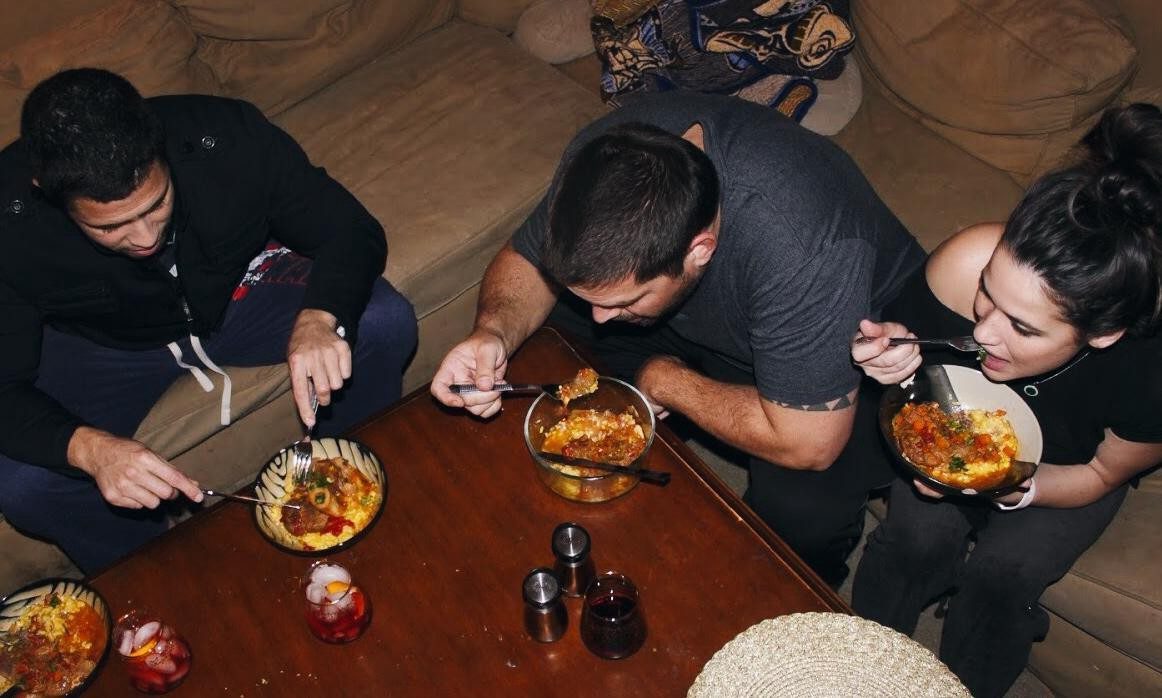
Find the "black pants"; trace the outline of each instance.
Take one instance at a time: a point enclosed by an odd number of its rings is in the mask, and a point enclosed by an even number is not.
[[[1109,524],[1124,499],[1129,485],[1124,485],[1089,506],[1071,509],[1030,508],[1007,512],[995,511],[990,504],[973,500],[935,501],[919,496],[908,481],[897,480],[892,487],[888,518],[870,535],[853,584],[853,609],[860,615],[910,635],[916,627],[920,613],[936,597],[953,590],[943,627],[939,656],[977,698],[1003,695],[1026,665],[1033,641],[1043,638],[1048,629],[1048,618],[1037,602],[1047,586],[1060,579]],[[976,544],[968,554],[969,540]]]
[[[879,385],[867,380],[862,388],[852,439],[830,469],[820,472],[796,470],[741,454],[739,465],[749,468],[749,484],[743,500],[827,582],[837,587],[848,574],[846,560],[861,536],[868,491],[891,482],[893,475],[881,442],[876,421]],[[682,337],[663,325],[645,327],[615,322],[600,325],[591,320],[589,306],[572,296],[564,294],[550,315],[549,323],[596,354],[605,372],[632,383],[639,367],[652,355],[673,355],[711,379],[731,384],[756,385],[753,369]],[[698,415],[685,415],[694,420]]]

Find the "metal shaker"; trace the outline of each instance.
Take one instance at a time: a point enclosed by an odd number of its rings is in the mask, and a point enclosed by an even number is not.
[[[595,574],[594,562],[590,557],[591,540],[587,531],[579,524],[567,522],[558,525],[553,531],[552,540],[552,549],[555,559],[553,570],[559,581],[564,594],[571,597],[580,597],[584,595]]]
[[[523,596],[525,604],[524,615],[525,629],[532,638],[540,642],[554,642],[564,635],[568,622],[568,615],[561,596],[561,588],[557,578],[551,569],[544,567],[531,570],[526,576],[523,583]]]

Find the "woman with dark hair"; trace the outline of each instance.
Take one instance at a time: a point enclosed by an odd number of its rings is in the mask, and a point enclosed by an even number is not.
[[[1162,338],[1156,336],[1162,302],[1162,115],[1157,107],[1138,104],[1107,112],[1081,144],[1079,161],[1034,183],[1006,224],[979,224],[954,235],[934,252],[923,271],[883,315],[892,322],[863,321],[850,353],[867,375],[886,385],[904,380],[916,371],[922,360],[916,346],[888,346],[890,336],[973,336],[983,349],[978,366],[988,379],[1009,385],[1025,399],[1039,420],[1044,438],[1043,462],[1022,490],[994,499],[942,496],[917,482],[894,482],[887,520],[871,535],[854,581],[853,607],[859,614],[911,634],[923,609],[933,600],[951,591],[939,655],[976,696],[1002,696],[1025,666],[1032,643],[1046,634],[1049,620],[1037,602],[1047,586],[1060,578],[1105,529],[1123,501],[1132,480],[1162,460]],[[933,362],[973,364],[979,359],[948,354],[928,357]]]

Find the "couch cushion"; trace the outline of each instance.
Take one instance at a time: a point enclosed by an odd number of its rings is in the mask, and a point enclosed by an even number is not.
[[[1064,698],[1118,697],[1133,698],[1158,695],[1162,680],[1162,674],[1157,667],[1152,667],[1133,656],[1125,654],[1050,612],[1050,627],[1046,639],[1033,645],[1028,665],[1030,671],[1042,681],[1049,690],[1048,695]],[[1021,696],[1030,694],[1014,691],[1008,695]]]
[[[477,283],[486,264],[544,193],[565,146],[577,129],[606,110],[598,98],[544,63],[533,58],[496,31],[455,20],[399,50],[374,61],[275,119],[301,142],[308,154],[351,190],[387,228],[389,244],[386,276],[413,304],[421,319]]]
[[[909,0],[869,0],[853,3],[853,16],[862,51],[873,76],[905,104],[915,110],[921,121],[984,160],[1010,172],[1024,181],[1056,163],[1104,107],[1110,104],[1133,76],[1136,52],[1129,36],[1106,8],[1098,9],[1088,0],[930,0],[920,3]]]
[[[537,0],[457,0],[457,15],[465,21],[479,25],[494,28],[506,33],[512,32],[515,28],[520,17],[525,10]]]
[[[213,68],[227,95],[252,101],[269,115],[282,111],[386,51],[403,44],[448,20],[453,12],[453,0],[297,0],[293,2],[255,2],[248,0],[171,0],[183,10],[200,39],[197,55]]]
[[[135,433],[136,438],[167,459],[171,459],[198,445],[211,435],[223,429],[219,422],[219,409],[221,393],[221,377],[209,373],[215,380],[215,392],[205,393],[191,376],[183,376],[172,385],[150,411]],[[226,368],[232,380],[231,409],[232,423],[236,423],[265,404],[289,392],[290,383],[288,370],[285,364],[245,368]]]
[[[1005,219],[1023,192],[1012,179],[927,129],[888,99],[873,85],[865,85],[862,104],[850,123],[832,138],[850,154],[883,200],[926,249],[930,250],[959,229],[978,222]]]
[[[0,144],[6,144],[18,137],[20,109],[26,94],[38,83],[61,69],[88,66],[102,67],[123,74],[145,95],[197,92],[216,93],[218,86],[207,66],[194,57],[197,39],[179,12],[162,0],[86,0],[79,2],[46,4],[36,12],[6,12],[0,26]]]
[[[1158,530],[1158,522],[1162,516],[1162,470],[1144,479],[1139,489],[1131,491],[1117,516],[1100,538],[1074,565],[1066,577],[1048,589],[1042,599],[1042,605],[1065,620],[1109,645],[1162,671],[1162,586],[1157,581],[1162,578],[1162,535]]]

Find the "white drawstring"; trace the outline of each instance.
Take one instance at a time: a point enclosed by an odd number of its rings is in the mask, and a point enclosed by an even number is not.
[[[205,367],[223,377],[223,391],[220,406],[220,422],[222,426],[228,426],[231,422],[231,407],[232,383],[229,375],[212,361],[203,348],[199,338],[191,333],[190,337],[193,350]],[[176,342],[171,342],[167,346],[173,355],[178,366],[189,371],[205,392],[212,392],[214,388],[213,383],[201,368],[184,362],[182,351]]]
[[[223,377],[223,390],[220,408],[220,422],[222,426],[228,426],[231,421],[231,403],[232,383],[228,374],[214,363],[205,352],[198,337],[191,334],[191,344],[198,357],[207,368]]]
[[[178,366],[189,371],[197,381],[205,392],[211,392],[213,389],[213,383],[199,367],[187,363],[183,361],[183,354],[177,342],[170,342],[167,346],[173,355]]]

